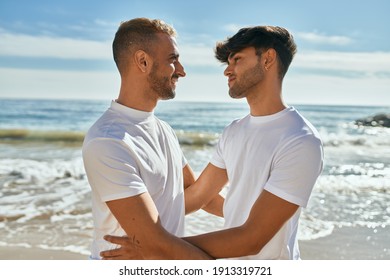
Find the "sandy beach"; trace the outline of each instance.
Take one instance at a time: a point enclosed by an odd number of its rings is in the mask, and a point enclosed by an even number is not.
[[[64,251],[58,250],[48,250],[37,248],[12,247],[11,247],[0,247],[0,260],[88,260],[88,256],[83,255],[81,254]]]
[[[344,227],[342,228],[336,228],[331,235],[311,241],[300,241],[301,258],[304,260],[390,260],[390,227],[381,228],[383,227],[371,228],[371,229],[364,227],[356,228]]]
[[[307,241],[300,241],[301,255],[302,260],[390,260],[390,243],[389,239],[390,233],[390,228],[378,228],[374,229],[362,228],[357,229],[353,228],[344,227],[335,229],[331,235],[318,239]],[[88,260],[88,256],[71,252],[56,250],[48,250],[37,248],[7,247],[0,247],[0,260]]]

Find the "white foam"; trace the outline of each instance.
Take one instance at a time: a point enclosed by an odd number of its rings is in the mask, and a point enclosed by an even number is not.
[[[80,205],[85,204],[84,200],[89,194],[90,190],[84,174],[81,158],[76,158],[68,161],[64,160],[43,161],[20,159],[6,159],[0,160],[0,176],[3,176],[4,182],[2,191],[5,195],[0,198],[0,202],[2,206],[0,210],[0,216],[10,219],[17,219],[21,223],[43,215],[50,216],[56,213],[67,211],[74,211]]]
[[[321,137],[325,146],[331,146],[335,147],[346,146],[354,146],[370,148],[380,147],[386,146],[390,146],[390,128],[374,127],[360,127],[353,125],[349,124],[345,124],[336,131],[329,131],[323,127],[319,130]]]

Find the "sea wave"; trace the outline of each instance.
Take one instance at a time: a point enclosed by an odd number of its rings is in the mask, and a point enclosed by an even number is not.
[[[217,142],[219,138],[219,134],[218,133],[196,132],[190,132],[181,130],[175,132],[181,145],[205,146],[214,146]]]
[[[75,216],[85,213],[85,208],[90,209],[87,203],[90,193],[81,158],[70,160],[41,161],[37,160],[5,159],[0,159],[0,203],[2,206],[0,209],[0,221],[15,221],[19,223],[31,220],[48,220],[54,215],[59,215],[68,214]]]
[[[85,136],[85,132],[77,131],[65,131],[55,130],[51,131],[47,130],[14,129],[13,129],[0,129],[0,140],[4,142],[10,142],[27,143],[31,142],[38,143],[65,143],[82,144]],[[220,135],[216,133],[204,132],[193,132],[178,130],[176,132],[180,145],[201,146],[212,146],[216,144]]]
[[[73,142],[80,143],[83,141],[85,134],[84,132],[72,131],[52,131],[40,130],[18,129],[2,129],[0,132],[0,139],[4,141],[8,141],[31,142]]]
[[[81,145],[85,136],[85,132],[75,131],[49,131],[39,130],[17,129],[0,129],[0,141],[10,143],[57,143]],[[344,132],[338,133],[333,133],[321,132],[321,137],[325,147],[359,146],[366,146],[370,147],[381,146],[390,146],[390,132],[385,132],[378,132],[375,134],[349,134]],[[208,132],[195,132],[179,130],[176,133],[180,144],[184,146],[214,146],[218,141],[220,134]]]
[[[381,147],[390,146],[390,129],[388,128],[377,127],[373,128],[370,127],[366,128],[356,127],[352,127],[345,125],[344,127],[334,132],[330,132],[325,129],[320,129],[320,134],[325,147],[340,147],[351,146],[360,147],[364,146],[369,147]]]

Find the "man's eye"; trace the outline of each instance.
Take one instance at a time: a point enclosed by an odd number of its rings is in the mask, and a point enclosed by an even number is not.
[[[177,61],[179,57],[175,55],[173,55],[170,57],[171,61],[176,62]]]

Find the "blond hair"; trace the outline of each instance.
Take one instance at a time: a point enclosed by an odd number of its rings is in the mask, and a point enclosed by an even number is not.
[[[177,36],[174,28],[163,21],[158,19],[136,18],[121,23],[115,35],[112,46],[113,50],[113,57],[119,71],[121,71],[126,65],[127,57],[136,51],[141,49],[147,52],[150,52],[156,42],[157,36],[155,35],[163,33],[173,37]]]

